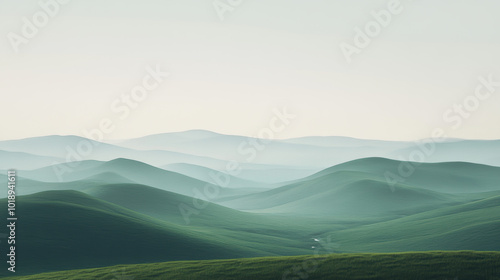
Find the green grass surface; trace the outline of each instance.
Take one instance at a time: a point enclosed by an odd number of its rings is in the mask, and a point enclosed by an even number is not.
[[[87,268],[125,263],[135,263],[180,260],[213,259],[268,255],[272,254],[240,245],[233,241],[230,247],[226,241],[215,236],[186,227],[182,227],[153,218],[75,191],[49,191],[18,198],[17,207],[18,220],[16,229],[18,268],[19,273],[35,273],[65,269]],[[7,209],[6,200],[2,199],[0,203],[1,208]],[[0,259],[2,263],[6,262],[6,254],[1,254]],[[6,270],[0,272],[0,276],[5,276]]]
[[[438,280],[453,279],[493,280],[500,279],[500,252],[475,252],[471,251],[441,252],[433,252],[377,254],[346,254],[288,257],[266,257],[262,258],[176,262],[124,265],[92,269],[64,271],[20,277],[10,277],[5,279],[16,280],[97,279],[144,280],[152,279],[187,280],[227,279],[252,280],[256,279],[263,280],[279,279],[288,280],[309,279],[313,280],[326,279],[369,279],[373,280],[406,279]]]

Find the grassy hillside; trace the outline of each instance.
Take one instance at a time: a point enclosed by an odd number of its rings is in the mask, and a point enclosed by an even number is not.
[[[404,184],[435,191],[450,193],[467,193],[482,192],[500,190],[498,183],[500,180],[500,167],[464,162],[443,162],[441,163],[411,163],[411,165],[416,167],[414,172],[409,176],[404,176]],[[386,180],[385,176],[386,172],[390,172],[396,175],[400,174],[399,169],[408,165],[404,162],[383,158],[364,158],[333,166],[300,181],[306,181],[328,175],[337,173],[339,171],[355,171],[370,174],[381,180]]]
[[[263,213],[278,213],[308,216],[349,217],[353,218],[366,217],[395,216],[413,214],[455,204],[472,199],[466,197],[441,193],[400,184],[390,187],[385,181],[381,181],[371,174],[352,171],[341,171],[306,181],[293,184],[267,191],[233,198],[219,200],[220,204],[237,209]]]
[[[316,232],[322,232],[326,230],[346,228],[344,222],[321,218],[305,218],[286,216],[240,212],[236,210],[208,202],[202,209],[195,209],[193,198],[143,185],[131,184],[115,184],[92,187],[84,192],[95,197],[139,213],[153,217],[157,219],[182,226],[189,230],[194,230],[216,236],[219,240],[223,240],[228,244],[235,244],[264,251],[271,255],[295,255],[307,253],[312,244],[312,239]],[[187,217],[190,224],[186,224],[185,217],[180,213],[179,205],[192,208],[194,212]],[[355,224],[354,220],[350,221],[350,225]]]
[[[322,246],[331,253],[388,252],[443,250],[500,250],[500,187],[499,168],[458,162],[421,165],[406,181],[391,187],[385,182],[383,174],[388,170],[397,169],[401,162],[379,158],[368,158],[338,165],[301,180],[273,189],[257,193],[240,195],[231,192],[239,189],[222,189],[218,200],[223,206],[197,199],[205,190],[206,182],[129,159],[118,159],[107,162],[85,161],[67,177],[76,181],[58,183],[42,182],[23,178],[27,173],[19,171],[18,189],[20,193],[51,189],[59,190],[18,197],[18,215],[22,221],[18,227],[20,270],[25,273],[108,266],[109,265],[166,261],[302,255],[312,253],[315,247]],[[187,224],[179,208],[191,213]],[[0,207],[7,208],[5,198],[0,203]],[[5,175],[0,175],[0,180],[6,181]],[[0,261],[5,261],[5,255],[0,255]],[[194,204],[205,205],[197,209]],[[252,210],[245,213],[237,209]],[[61,191],[68,188],[77,191]]]
[[[182,220],[176,204],[191,201],[188,197],[137,184],[117,184],[94,187],[87,191],[98,198],[73,191],[50,191],[18,198],[18,216],[23,218],[18,228],[18,238],[23,241],[18,248],[18,253],[22,258],[21,273],[32,273],[77,268],[97,267],[116,264],[153,262],[178,260],[226,258],[280,255],[298,255],[312,252],[318,246],[331,252],[378,252],[443,249],[500,250],[498,239],[500,232],[500,196],[425,212],[387,221],[358,221],[351,219],[344,221],[322,218],[306,218],[244,213],[212,204],[193,216],[192,226],[181,226]],[[5,199],[0,201],[0,207],[6,207]],[[5,257],[1,256],[0,261],[4,261]],[[140,193],[146,200],[141,200]]]
[[[172,192],[162,190],[144,185],[132,184],[109,184],[105,185],[94,186],[83,191],[92,196],[143,214],[162,220],[178,224],[187,224],[179,209],[180,204],[195,208],[193,204],[193,198]],[[265,218],[255,214],[247,213],[242,212],[207,202],[198,214],[189,216],[190,225],[205,226],[213,226],[231,224],[236,228],[241,225],[245,224],[251,226],[253,225],[252,221],[257,219],[256,224],[261,223]]]
[[[182,280],[186,279],[195,280],[217,279],[224,280],[244,280],[309,279],[313,280],[332,279],[370,279],[374,280],[411,279],[439,280],[452,279],[500,280],[500,252],[485,252],[459,251],[457,252],[435,252],[384,254],[349,254],[285,257],[273,257],[245,259],[175,262],[127,265],[82,270],[64,271],[21,277],[10,277],[5,279],[14,280],[102,279],[139,279],[143,280],[156,279]]]
[[[315,193],[304,193],[303,198],[281,205],[269,208],[263,211],[273,213],[293,213],[300,209],[302,214],[357,218],[362,217],[388,217],[413,214],[457,203],[454,196],[439,193],[401,185],[397,185],[391,190],[385,182],[375,180],[363,179],[351,183],[335,185],[335,181],[327,184],[329,184],[328,189]]]
[[[189,225],[193,226],[210,227],[216,229],[219,227],[234,230],[244,230],[248,232],[257,232],[259,228],[265,228],[270,229],[274,227],[273,231],[279,231],[279,224],[282,223],[288,226],[298,227],[297,221],[306,222],[307,220],[278,216],[249,213],[243,212],[222,206],[209,202],[198,201],[199,204],[204,204],[202,208],[197,208],[193,203],[193,198],[179,194],[154,188],[149,186],[136,184],[109,184],[94,186],[82,191],[96,198],[115,204],[133,211],[153,217],[157,219],[181,225],[186,225],[186,221],[180,211],[179,205],[183,205],[198,210],[196,214],[189,215]]]
[[[456,162],[448,163],[420,164],[412,175],[392,187],[386,182],[385,173],[389,171],[397,175],[399,167],[403,162],[381,158],[364,158],[335,166],[285,186],[264,192],[219,200],[222,205],[242,210],[250,210],[269,213],[293,213],[297,215],[309,214],[314,215],[349,215],[353,216],[366,215],[374,216],[391,214],[400,215],[405,215],[478,199],[478,195],[464,195],[464,193],[477,194],[483,192],[500,191],[500,168],[484,165]]]
[[[17,240],[21,241],[16,249],[20,260],[18,268],[22,273],[102,266],[124,263],[135,263],[177,260],[227,258],[270,255],[269,253],[242,246],[236,243],[227,246],[225,242],[216,237],[161,221],[75,191],[50,191],[17,198],[17,215],[19,219],[17,229]],[[7,209],[6,199],[1,199],[0,205],[3,209]],[[1,254],[0,261],[5,263],[7,255]],[[5,221],[5,213],[1,218]],[[1,271],[0,275],[4,275],[5,271]]]
[[[384,222],[376,223],[338,231],[331,231],[329,236],[340,243],[344,252],[357,252],[361,251],[370,252],[406,251],[415,250],[432,250],[438,248],[442,250],[500,250],[500,202],[500,196],[497,196],[472,202],[430,211]]]

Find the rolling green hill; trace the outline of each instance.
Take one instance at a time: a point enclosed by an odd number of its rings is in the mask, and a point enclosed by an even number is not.
[[[194,207],[193,198],[143,185],[131,184],[113,184],[93,187],[85,191],[87,194],[142,214],[200,232],[208,233],[229,244],[235,244],[264,251],[271,255],[294,255],[307,253],[311,245],[311,239],[315,231],[325,231],[325,219],[300,218],[274,215],[265,215],[241,212],[209,202],[201,209]],[[340,221],[331,221],[327,229],[339,229],[344,227]],[[180,209],[181,204],[183,213]]]
[[[18,255],[22,257],[22,266],[18,269],[26,274],[65,269],[98,267],[117,264],[183,260],[282,255],[296,255],[309,253],[319,246],[332,252],[379,252],[433,250],[437,249],[454,250],[500,250],[498,239],[500,232],[500,196],[484,199],[387,220],[358,221],[351,219],[342,221],[329,218],[303,218],[294,216],[262,215],[241,212],[209,203],[199,214],[191,217],[192,225],[184,226],[177,204],[192,202],[192,198],[142,185],[132,184],[96,185],[87,190],[88,195],[74,191],[48,191],[18,198],[18,215],[21,221],[18,227],[18,239],[23,241],[18,248]],[[415,193],[399,190],[401,194],[414,197]],[[6,199],[0,200],[0,207],[6,207]],[[427,192],[422,193],[427,198]]]
[[[309,279],[313,280],[340,279],[350,280],[363,279],[383,280],[410,279],[441,280],[449,279],[500,280],[500,252],[492,252],[456,251],[458,252],[430,252],[387,254],[345,254],[287,257],[272,257],[243,259],[173,262],[127,265],[82,270],[64,271],[21,277],[10,277],[5,279],[14,280],[53,280],[100,279],[104,280],[119,279],[139,279],[143,280],[156,279],[183,280],[187,279],[196,280],[216,279],[225,280],[252,280],[256,279],[267,280],[281,279],[286,280]]]
[[[344,230],[330,231],[330,236],[342,245],[343,252],[384,252],[440,249],[441,250],[500,250],[500,201],[500,195],[497,196],[462,204],[429,211],[383,222],[375,223]]]
[[[259,193],[217,200],[223,205],[237,209],[269,213],[292,213],[296,215],[366,216],[395,215],[406,215],[470,201],[480,198],[477,194],[483,192],[500,191],[500,168],[483,165],[464,163],[450,163],[420,164],[413,174],[400,183],[393,186],[389,185],[385,179],[385,172],[392,171],[397,173],[398,167],[403,162],[380,158],[367,158],[349,162],[332,167],[315,174],[282,187]]]
[[[16,237],[19,242],[17,249],[20,273],[27,273],[76,268],[94,267],[127,263],[153,262],[175,260],[227,258],[270,255],[269,253],[246,247],[233,242],[230,246],[215,236],[155,219],[76,191],[48,191],[18,198],[17,207],[18,224]],[[7,209],[6,199],[1,199],[0,205],[3,209]],[[2,254],[0,261],[5,263],[6,255]],[[5,220],[4,213],[1,218]],[[5,275],[3,270],[0,275]]]
[[[28,179],[18,175],[17,178],[17,183],[18,187],[16,191],[17,195],[25,195],[32,194],[44,191],[55,190],[72,190],[81,191],[92,187],[111,183],[109,182],[118,183],[132,183],[134,182],[122,176],[112,172],[104,172],[80,180],[64,182],[47,182]],[[7,179],[6,175],[0,174],[0,181],[6,182]],[[8,196],[6,192],[0,194],[0,198]],[[17,174],[24,175],[23,170]]]
[[[186,223],[179,209],[179,205],[183,204],[194,209],[199,211],[199,214],[189,216],[190,225],[213,226],[229,223],[236,226],[248,223],[258,215],[249,213],[245,213],[208,202],[197,201],[205,207],[197,209],[193,204],[193,198],[172,192],[162,190],[144,185],[132,184],[109,184],[94,186],[83,191],[94,197],[126,208],[136,212],[140,213],[162,220],[182,225]]]
[[[339,217],[349,217],[353,218],[366,217],[387,217],[412,214],[458,203],[453,196],[406,186],[402,185],[398,185],[391,189],[384,182],[373,180],[364,179],[343,185],[334,186],[330,185],[331,189],[311,194],[304,194],[302,199],[262,210],[268,213],[294,213],[300,210],[303,214]]]
[[[184,260],[218,259],[311,254],[319,246],[338,253],[424,251],[433,250],[474,250],[481,251],[500,250],[500,203],[499,168],[484,165],[456,162],[419,165],[415,172],[403,182],[390,187],[385,180],[384,172],[392,169],[395,173],[402,162],[380,158],[367,158],[338,165],[281,187],[250,194],[238,193],[239,189],[222,189],[214,203],[198,199],[205,190],[206,182],[129,159],[118,159],[107,162],[85,161],[66,177],[74,181],[53,183],[26,179],[24,175],[43,177],[44,171],[52,171],[51,167],[30,172],[18,171],[18,194],[37,192],[36,194],[18,197],[18,215],[21,222],[18,227],[20,271],[26,274],[70,269],[91,268],[121,264]],[[191,213],[187,223],[182,211]],[[6,208],[6,200],[2,199],[0,205]],[[0,175],[0,180],[6,181],[5,175]],[[6,260],[3,254],[0,261]]]
[[[472,163],[464,162],[421,163],[411,163],[412,166],[416,167],[414,172],[407,176],[400,175],[400,169],[404,171],[408,163],[384,158],[364,158],[333,166],[299,181],[305,181],[342,171],[356,171],[371,174],[382,180],[386,180],[385,173],[390,172],[403,178],[405,184],[425,189],[448,193],[468,193],[492,191],[500,190],[500,167]]]
[[[190,196],[194,196],[195,190],[199,190],[203,191],[207,183],[184,175],[159,168],[134,160],[119,158],[108,162],[88,161],[84,161],[78,166],[74,168],[64,176],[65,182],[73,182],[81,180],[95,179],[98,178],[101,184],[109,184],[127,182],[134,182],[177,193]],[[39,170],[19,172],[21,176],[26,176],[38,180],[55,182],[59,182],[52,167],[47,167]],[[260,189],[233,189],[220,187],[218,197],[233,196],[251,193],[258,191]],[[103,173],[114,174],[108,178],[99,174]],[[122,179],[118,181],[114,180],[118,175]]]

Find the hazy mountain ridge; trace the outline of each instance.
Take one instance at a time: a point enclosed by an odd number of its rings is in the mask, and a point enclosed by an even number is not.
[[[249,142],[258,140],[204,131],[189,131],[181,133],[169,133],[110,143],[99,143],[74,136],[52,136],[0,142],[2,169],[17,168],[17,182],[18,208],[23,217],[22,238],[26,247],[19,252],[30,256],[23,259],[29,273],[72,268],[95,267],[114,264],[179,260],[310,254],[316,246],[327,246],[331,252],[383,252],[417,250],[500,250],[499,228],[500,167],[492,166],[500,141],[484,141],[451,139],[435,146],[435,154],[427,158],[430,162],[408,162],[389,158],[413,152],[418,148],[415,143],[392,141],[377,141],[340,137],[311,137],[271,141],[261,150]],[[95,146],[93,153],[78,162],[54,164],[54,160],[64,160],[66,149],[83,141]],[[240,143],[254,148],[255,160],[247,160],[248,154],[237,154]],[[228,159],[239,159],[237,172],[233,174],[227,169]],[[387,177],[388,172],[401,178],[396,184],[390,184]],[[95,259],[95,251],[100,248],[107,253]],[[402,174],[402,168],[414,168],[409,176]],[[52,252],[46,260],[39,261],[44,252]],[[136,244],[123,248],[131,240],[141,240]],[[431,161],[448,158],[455,160],[435,163]],[[214,196],[207,196],[208,189],[218,191]],[[0,175],[0,180],[7,181],[7,175]],[[7,199],[1,199],[0,203],[6,207]],[[71,235],[82,235],[73,240]]]

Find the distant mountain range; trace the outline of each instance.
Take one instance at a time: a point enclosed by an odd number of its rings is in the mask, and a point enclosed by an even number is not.
[[[14,140],[0,141],[0,150],[7,152],[20,152],[31,155],[48,157],[52,160],[101,160],[106,161],[121,157],[145,162],[159,167],[175,163],[187,163],[220,170],[224,169],[228,160],[239,161],[244,169],[267,169],[271,166],[276,168],[289,167],[319,170],[330,166],[360,158],[371,157],[382,157],[400,160],[408,160],[412,152],[422,150],[420,142],[387,141],[358,139],[345,137],[307,137],[283,140],[264,140],[240,136],[226,135],[200,130],[182,132],[159,134],[133,139],[103,143],[76,136],[48,136]],[[424,162],[460,161],[500,166],[500,157],[495,155],[500,153],[500,140],[470,140],[451,139],[432,144],[431,155],[425,155]],[[90,153],[86,153],[88,145],[92,147]],[[5,162],[11,159],[6,155]]]
[[[27,274],[52,271],[126,264],[181,260],[196,260],[312,254],[318,245],[333,253],[392,252],[438,250],[500,250],[500,170],[498,159],[500,142],[451,139],[435,145],[432,153],[421,162],[407,161],[408,156],[421,150],[414,143],[366,140],[343,137],[311,137],[271,141],[263,144],[259,140],[204,131],[189,131],[156,135],[110,143],[102,143],[75,136],[50,136],[0,142],[0,181],[7,182],[6,170],[13,168],[17,170],[17,196],[19,254],[22,258],[22,273]],[[0,194],[0,208],[7,209],[7,192]],[[395,183],[390,181],[387,174],[398,177]],[[1,254],[0,261],[6,262],[6,254]],[[5,210],[0,218],[7,219]]]

